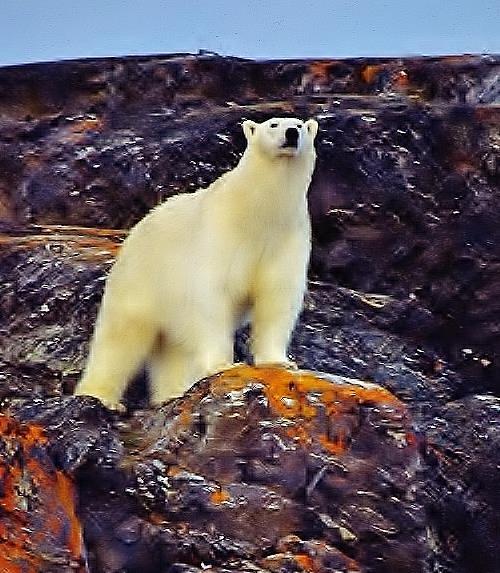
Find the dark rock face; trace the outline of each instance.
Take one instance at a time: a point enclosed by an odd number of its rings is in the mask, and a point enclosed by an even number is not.
[[[498,486],[498,447],[500,439],[500,398],[489,395],[476,395],[448,403],[442,410],[440,417],[435,419],[428,429],[429,451],[429,485],[428,494],[430,511],[437,522],[438,542],[453,563],[453,570],[459,573],[473,571],[484,573],[498,570],[498,533],[500,526],[500,492]]]
[[[488,153],[498,153],[496,139],[500,117],[495,109],[488,121],[483,121],[489,110],[469,108],[443,109],[432,106],[425,109],[413,108],[395,112],[389,109],[375,110],[361,118],[355,114],[336,114],[323,120],[322,126],[325,131],[316,187],[311,196],[317,240],[311,267],[322,280],[335,281],[349,288],[394,296],[400,299],[411,298],[426,313],[431,313],[433,320],[427,321],[425,339],[481,386],[492,389],[498,376],[498,335],[499,253],[500,235],[495,204],[498,200],[498,177],[488,172],[483,162]],[[464,347],[472,350],[469,354],[463,354]]]
[[[3,235],[0,241],[0,266],[2,277],[0,288],[1,305],[0,316],[1,365],[0,398],[13,397],[54,396],[73,383],[82,367],[87,343],[93,326],[106,272],[114,259],[119,243],[117,237],[124,234],[87,229],[70,229],[44,228],[29,234]]]
[[[203,187],[234,166],[245,146],[239,123],[244,117],[259,121],[275,115],[315,116],[319,121],[318,162],[309,198],[314,231],[310,289],[291,349],[300,367],[376,382],[405,402],[424,445],[426,524],[433,553],[424,567],[442,573],[500,573],[496,558],[499,504],[494,476],[498,476],[498,379],[500,371],[499,101],[499,58],[494,56],[376,60],[257,62],[206,55],[85,61],[3,68],[0,78],[0,400],[17,418],[47,427],[52,460],[77,478],[81,501],[79,511],[92,552],[91,571],[120,571],[119,563],[127,563],[127,571],[153,571],[165,551],[177,554],[178,564],[169,559],[168,571],[198,571],[203,562],[230,569],[230,556],[237,555],[239,571],[279,571],[312,570],[341,570],[350,558],[361,571],[380,570],[364,559],[362,545],[345,547],[314,529],[296,539],[284,533],[258,561],[239,537],[237,548],[198,525],[192,533],[199,561],[193,559],[178,526],[157,525],[143,497],[123,493],[136,469],[121,473],[118,460],[125,459],[138,468],[125,434],[138,435],[133,424],[139,423],[151,438],[178,417],[173,410],[136,414],[119,432],[97,403],[60,397],[71,391],[82,368],[105,277],[126,230],[166,196]],[[130,408],[147,405],[141,383],[131,388]],[[181,509],[193,484],[175,480]],[[246,357],[244,332],[236,343],[239,357]],[[282,475],[298,480],[301,474],[294,464]],[[338,563],[326,564],[332,555],[339,550]]]

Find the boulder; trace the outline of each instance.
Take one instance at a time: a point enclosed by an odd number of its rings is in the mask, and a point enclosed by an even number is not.
[[[44,426],[51,439],[50,454],[75,478],[80,496],[79,511],[92,572],[142,571],[171,572],[186,566],[228,571],[327,571],[389,573],[423,572],[428,551],[425,516],[419,488],[421,464],[419,445],[406,406],[387,390],[362,381],[318,373],[240,365],[198,383],[186,395],[156,410],[137,411],[128,421],[112,424],[94,399],[81,397],[35,401],[12,409],[17,418]]]

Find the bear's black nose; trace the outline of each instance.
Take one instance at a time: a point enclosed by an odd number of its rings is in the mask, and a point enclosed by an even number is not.
[[[290,147],[297,147],[299,134],[297,129],[292,127],[286,129],[285,134],[285,146]]]

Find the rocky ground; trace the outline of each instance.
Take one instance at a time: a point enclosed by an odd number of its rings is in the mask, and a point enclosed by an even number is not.
[[[57,571],[124,572],[259,571],[496,573],[498,563],[500,434],[500,230],[498,210],[500,199],[500,59],[491,55],[391,60],[249,61],[203,54],[82,61],[0,68],[0,396],[2,407],[0,454],[0,519],[0,565],[7,571]],[[106,273],[128,228],[165,197],[203,187],[235,165],[244,148],[241,119],[263,120],[277,114],[319,119],[318,164],[309,196],[314,238],[309,290],[291,350],[300,368],[332,375],[242,369],[196,386],[184,399],[157,410],[148,410],[143,376],[129,390],[129,415],[120,418],[105,411],[96,401],[68,396],[81,372]],[[5,532],[14,523],[25,532],[16,545]],[[244,331],[236,342],[240,360],[247,357]],[[57,521],[43,516],[58,498]],[[48,531],[30,540],[25,531]],[[75,514],[67,500],[79,499]]]

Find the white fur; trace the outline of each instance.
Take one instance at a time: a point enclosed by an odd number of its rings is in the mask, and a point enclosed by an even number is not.
[[[107,406],[117,408],[128,382],[144,361],[150,366],[152,402],[158,404],[183,393],[197,380],[232,364],[234,333],[247,316],[252,324],[251,348],[255,364],[287,362],[287,346],[303,300],[310,249],[310,227],[306,197],[315,162],[314,140],[317,130],[317,121],[275,117],[261,124],[246,120],[242,125],[249,145],[236,168],[222,176],[206,189],[172,198],[152,211],[134,227],[124,243],[107,281],[84,375],[74,393],[96,396]],[[283,147],[286,128],[299,126],[298,148]]]

